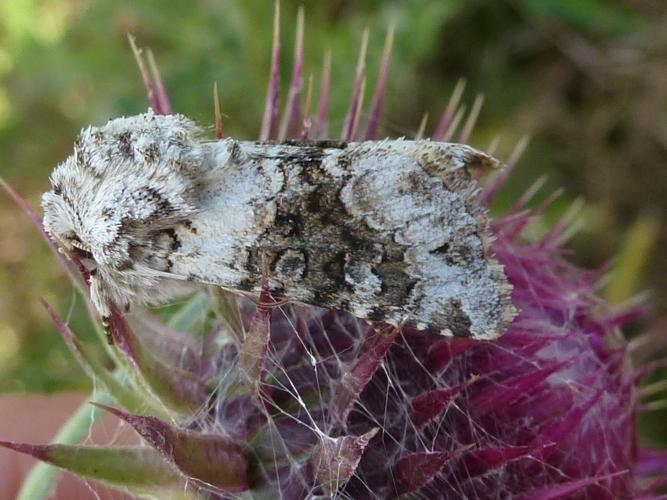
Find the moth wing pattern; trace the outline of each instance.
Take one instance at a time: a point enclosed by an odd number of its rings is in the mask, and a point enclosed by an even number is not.
[[[491,235],[486,209],[478,202],[478,187],[468,170],[496,166],[496,160],[467,146],[427,141],[392,140],[365,142],[315,142],[259,143],[232,140],[205,141],[194,123],[180,115],[157,116],[152,113],[110,121],[106,126],[83,130],[73,153],[52,175],[52,191],[43,196],[45,228],[67,250],[84,249],[94,266],[90,295],[101,314],[108,313],[108,304],[161,303],[188,288],[189,283],[209,283],[242,293],[259,293],[263,262],[269,263],[271,290],[289,300],[348,311],[359,318],[440,331],[445,334],[489,338],[499,335],[514,315],[508,281],[490,252]]]
[[[279,221],[300,216],[310,221],[302,232],[299,262],[308,261],[308,271],[313,276],[300,276],[299,281],[303,301],[351,311],[356,316],[373,321],[384,321],[395,325],[412,324],[420,329],[437,329],[446,334],[490,339],[502,332],[514,314],[510,299],[511,289],[500,266],[490,253],[491,236],[486,210],[478,203],[478,188],[468,169],[496,165],[495,160],[466,146],[422,141],[390,140],[370,143],[353,143],[328,155],[318,164],[315,152],[309,152],[310,161],[295,180],[297,194],[284,206],[292,206],[297,198],[297,210],[280,214]],[[291,242],[283,238],[271,242],[286,249]],[[285,296],[299,295],[299,290],[285,290]],[[273,274],[279,279],[282,271],[278,267]]]

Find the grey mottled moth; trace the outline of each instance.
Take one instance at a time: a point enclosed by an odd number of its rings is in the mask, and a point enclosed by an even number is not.
[[[500,335],[515,313],[510,301],[511,288],[500,266],[490,254],[490,234],[487,213],[477,200],[478,188],[469,171],[498,165],[496,160],[467,146],[427,141],[392,140],[361,142],[245,142],[228,139],[206,142],[193,122],[180,115],[147,114],[111,120],[104,127],[83,129],[75,143],[74,153],[55,169],[51,177],[52,191],[43,194],[44,226],[65,252],[77,254],[91,271],[91,300],[103,317],[110,314],[110,304],[161,303],[182,292],[191,282],[213,284],[238,293],[257,294],[261,288],[263,263],[268,263],[271,293],[298,302],[343,310],[364,319],[433,330],[449,335],[491,338]]]

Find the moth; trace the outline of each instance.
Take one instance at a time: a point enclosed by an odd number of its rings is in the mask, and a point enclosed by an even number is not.
[[[510,298],[511,286],[489,248],[492,240],[486,209],[478,202],[479,188],[471,173],[478,169],[499,166],[495,159],[468,146],[422,140],[275,142],[249,142],[227,139],[207,142],[194,122],[181,115],[146,114],[110,120],[105,126],[84,128],[74,143],[74,152],[51,173],[51,190],[43,195],[44,227],[64,252],[76,255],[89,268],[91,301],[103,317],[110,315],[110,305],[159,304],[176,297],[196,284],[212,284],[240,294],[259,294],[266,266],[272,294],[297,302],[342,310],[365,320],[438,331],[443,334],[485,339],[499,336],[515,314]]]

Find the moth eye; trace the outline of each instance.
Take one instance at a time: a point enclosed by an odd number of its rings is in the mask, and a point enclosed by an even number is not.
[[[72,253],[73,253],[80,259],[89,259],[93,260],[94,258],[91,252],[82,248],[80,248],[77,246],[73,245],[72,248]]]
[[[92,254],[85,246],[78,236],[78,235],[72,233],[67,235],[71,249],[69,250],[80,259],[88,259],[93,260],[94,258]]]

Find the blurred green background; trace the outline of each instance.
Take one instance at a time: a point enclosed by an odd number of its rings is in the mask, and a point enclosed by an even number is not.
[[[645,290],[652,293],[654,309],[627,329],[628,338],[654,328],[650,349],[637,348],[639,364],[647,361],[638,355],[664,356],[667,339],[667,159],[667,3],[663,0],[345,0],[297,2],[282,0],[283,58],[291,61],[297,5],[304,4],[306,15],[306,76],[312,71],[317,87],[324,51],[331,50],[333,61],[331,132],[340,131],[351,89],[356,57],[364,27],[370,28],[366,98],[370,98],[387,28],[395,22],[396,34],[382,133],[392,136],[415,134],[424,112],[430,113],[430,131],[460,76],[468,80],[464,100],[470,105],[479,91],[487,97],[472,144],[484,148],[500,133],[499,157],[506,158],[518,139],[528,133],[533,140],[494,209],[500,213],[542,174],[549,179],[538,199],[561,187],[565,193],[530,231],[538,237],[580,196],[585,202],[579,218],[580,230],[569,243],[572,261],[593,268],[616,257],[616,265],[600,294],[618,304]],[[268,72],[273,2],[255,0],[142,1],[33,0],[0,0],[0,174],[37,208],[52,167],[70,153],[74,137],[81,127],[144,111],[148,105],[126,37],[131,32],[139,45],[153,49],[175,109],[203,124],[213,124],[212,84],[218,81],[227,135],[249,139],[258,135]],[[86,388],[90,383],[73,361],[37,300],[42,296],[66,313],[76,331],[90,330],[81,304],[35,231],[7,197],[0,194],[0,391],[47,392]],[[667,442],[657,429],[667,416],[662,409],[667,393],[658,391],[652,397],[653,410],[641,418],[646,439]],[[283,65],[282,81],[289,81],[290,64]],[[667,378],[667,373],[657,371],[649,382]]]

